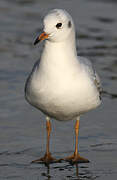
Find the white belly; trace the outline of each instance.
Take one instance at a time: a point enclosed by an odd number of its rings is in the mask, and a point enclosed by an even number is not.
[[[61,82],[61,77],[57,79],[56,78],[48,79],[47,77],[45,78],[40,79],[35,77],[31,80],[28,86],[28,89],[26,93],[26,98],[29,102],[31,104],[49,116],[58,120],[68,120],[75,119],[80,115],[83,113],[95,108],[100,104],[99,94],[96,88],[93,83],[89,78],[82,74],[79,79],[79,77],[72,77],[74,78],[67,77],[63,77]]]

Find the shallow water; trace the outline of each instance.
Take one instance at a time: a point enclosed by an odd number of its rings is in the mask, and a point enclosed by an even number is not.
[[[0,0],[0,33],[1,37],[0,50],[0,119],[0,180],[8,179],[17,180],[23,179],[28,180],[38,180],[42,179],[57,180],[63,179],[61,180],[71,179],[69,180],[84,179],[115,180],[117,176],[117,123],[116,119],[117,111],[117,31],[117,5],[116,1],[106,0],[101,1],[87,0],[72,1],[66,0],[61,1],[55,0],[44,1],[40,0]],[[24,98],[24,85],[27,77],[34,63],[38,58],[40,52],[41,52],[43,43],[36,47],[33,46],[33,42],[36,36],[40,31],[42,27],[41,21],[44,14],[51,8],[64,8],[72,15],[75,22],[77,34],[77,44],[78,54],[89,58],[93,63],[101,78],[104,92],[103,95],[103,103],[99,108],[82,116],[80,123],[80,139],[79,137],[80,154],[90,160],[90,164],[80,164],[76,167],[64,162],[50,165],[50,167],[46,167],[41,164],[30,164],[31,161],[43,155],[45,151],[46,138],[45,123],[45,118],[43,114],[28,104]],[[74,122],[61,123],[56,121],[52,121],[52,125],[53,129],[51,139],[51,150],[56,158],[63,157],[72,154],[74,146]]]

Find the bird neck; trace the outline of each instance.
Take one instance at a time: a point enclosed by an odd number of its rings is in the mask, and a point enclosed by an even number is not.
[[[76,68],[76,72],[77,72],[79,68],[80,71],[80,62],[78,61],[76,49],[75,36],[72,35],[72,36],[62,42],[52,42],[48,40],[45,42],[45,46],[42,53],[40,61],[40,67],[38,72],[43,72],[45,73],[42,73],[48,76],[50,76],[52,73],[52,76],[56,74],[63,75],[72,72],[74,73]],[[41,71],[40,70],[41,68]]]
[[[68,58],[66,59],[70,58],[74,58],[72,57],[77,56],[76,48],[75,35],[74,33],[70,33],[73,34],[69,37],[65,39],[63,40],[65,41],[55,42],[48,40],[45,42],[44,53],[45,51],[47,56],[48,54],[48,57],[52,58],[50,59],[55,58],[55,59],[57,58],[61,59],[65,58],[63,59]]]

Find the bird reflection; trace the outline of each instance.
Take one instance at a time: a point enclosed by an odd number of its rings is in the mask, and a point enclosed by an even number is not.
[[[47,169],[47,173],[46,174],[47,180],[51,180],[50,169],[50,165],[46,165]],[[78,180],[80,179],[79,174],[79,169],[78,164],[75,164],[76,176]],[[72,165],[72,168],[71,165],[68,165],[63,167],[65,169],[63,170],[68,169],[69,170],[70,166],[71,168],[72,169],[74,165]],[[57,167],[60,168],[62,167]]]
[[[48,179],[46,180],[51,180],[50,171],[50,167],[51,166],[47,165],[47,177]]]
[[[78,180],[80,179],[79,176],[79,168],[77,163],[76,165],[76,177],[78,177]]]
[[[87,178],[90,179],[94,178],[92,174],[88,168],[87,166],[80,166],[79,168],[79,164],[74,164],[70,165],[72,164],[66,164],[68,165],[60,166],[50,167],[50,165],[46,165],[46,173],[43,173],[43,176],[46,176],[47,180],[51,180],[51,177],[53,176],[53,177],[57,176],[57,175],[59,172],[59,176],[61,171],[61,170],[65,172],[64,174],[66,178],[67,177],[68,179],[68,176],[71,180],[75,178],[76,179],[78,180]],[[55,172],[54,170],[54,175],[52,175],[52,176],[50,174],[52,169],[52,172],[54,168]],[[57,173],[56,169],[57,169],[60,171]],[[83,172],[78,172],[81,170]],[[67,173],[66,171],[67,169]],[[53,172],[51,173],[53,174]],[[70,175],[69,173],[70,171]]]

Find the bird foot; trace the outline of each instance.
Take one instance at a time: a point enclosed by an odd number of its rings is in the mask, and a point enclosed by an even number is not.
[[[63,159],[64,160],[69,162],[73,164],[80,163],[87,163],[91,162],[87,159],[82,157],[78,154],[75,154],[74,152],[74,154]]]
[[[48,153],[47,155],[47,153],[44,155],[45,156],[36,160],[33,160],[32,163],[43,163],[47,165],[51,163],[56,163],[61,161],[61,159],[57,160],[57,159],[52,157],[51,154],[52,153]]]

